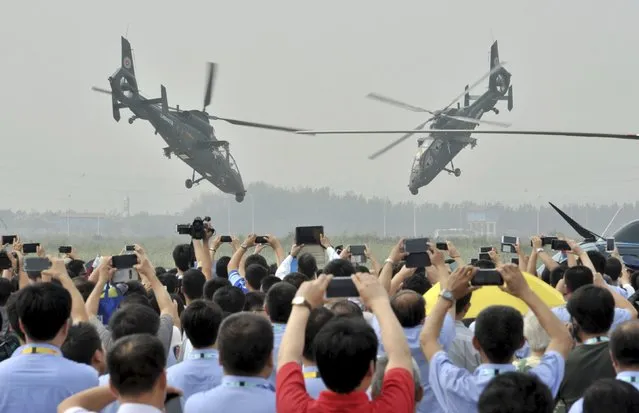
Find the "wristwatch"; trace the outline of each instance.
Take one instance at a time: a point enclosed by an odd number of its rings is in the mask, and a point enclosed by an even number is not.
[[[454,301],[454,297],[452,292],[449,290],[445,289],[440,292],[439,296],[448,301],[452,302]]]
[[[537,248],[536,251],[537,254],[539,254],[543,252],[545,252],[544,248]]]
[[[297,306],[304,306],[310,310],[308,311],[312,311],[312,307],[309,301],[307,300],[302,296],[296,296],[292,301],[292,305]]]

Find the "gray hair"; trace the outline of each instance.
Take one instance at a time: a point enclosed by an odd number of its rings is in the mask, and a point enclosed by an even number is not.
[[[385,371],[388,364],[388,357],[385,355],[377,357],[376,368],[372,381],[371,386],[371,395],[372,399],[376,398],[380,395],[382,390]],[[415,387],[415,397],[417,398],[419,390],[421,387],[421,377],[418,364],[414,358],[412,358],[413,370],[413,375]]]
[[[529,311],[524,318],[524,335],[532,351],[545,351],[550,342],[550,337],[540,324],[538,319],[532,311]]]

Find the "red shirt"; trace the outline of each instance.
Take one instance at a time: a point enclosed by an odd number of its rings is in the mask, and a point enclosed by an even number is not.
[[[323,391],[317,400],[310,397],[307,393],[301,366],[295,362],[291,362],[277,370],[276,381],[276,412],[281,413],[336,413],[340,412],[357,413],[415,413],[415,386],[412,376],[407,370],[400,368],[391,369],[385,373],[382,390],[378,398],[371,401],[365,392],[354,392],[347,394],[340,394],[329,391]]]

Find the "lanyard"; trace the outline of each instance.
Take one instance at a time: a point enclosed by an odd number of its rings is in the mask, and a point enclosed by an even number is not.
[[[267,389],[265,390],[275,391],[275,390],[271,384],[266,383],[255,383],[243,381],[226,381],[221,384],[228,387],[231,387],[256,388]]]
[[[27,347],[20,353],[24,355],[33,354],[46,354],[59,356],[60,354],[61,353],[57,350],[49,348],[44,347],[30,346],[31,347]]]
[[[217,354],[213,352],[193,352],[188,355],[188,359],[192,360],[197,359],[213,359],[217,358]]]
[[[321,377],[319,371],[316,371],[312,372],[304,372],[303,375],[305,379],[314,379],[319,378]]]
[[[639,381],[639,377],[635,376],[620,376],[622,377],[618,377],[618,379],[626,382],[633,383],[638,383]]]
[[[599,343],[603,342],[607,342],[609,341],[609,337],[605,336],[597,336],[599,337],[594,337],[586,340],[582,343],[585,345],[590,345]]]

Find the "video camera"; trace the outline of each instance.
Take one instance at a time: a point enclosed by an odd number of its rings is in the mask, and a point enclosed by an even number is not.
[[[205,218],[196,217],[191,224],[177,224],[177,233],[181,235],[190,235],[194,239],[204,239],[206,232],[210,232],[215,235],[215,229],[210,225],[211,218],[207,216],[203,217]]]

